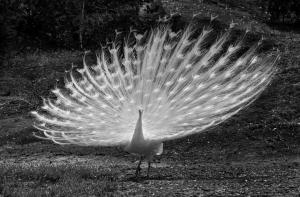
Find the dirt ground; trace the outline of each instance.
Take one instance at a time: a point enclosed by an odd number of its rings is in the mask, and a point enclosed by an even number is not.
[[[243,132],[239,134],[230,132],[231,129],[224,127],[225,133],[214,129],[208,133],[201,134],[184,139],[166,143],[164,154],[156,158],[152,166],[149,179],[146,175],[147,166],[143,162],[141,178],[135,179],[134,175],[138,158],[128,154],[118,148],[87,147],[69,146],[59,146],[47,141],[35,139],[31,133],[36,131],[31,127],[32,121],[27,115],[7,118],[0,121],[1,125],[0,168],[0,190],[3,196],[298,196],[300,192],[300,147],[297,141],[290,140],[290,144],[285,144],[290,137],[285,137],[284,142],[267,142],[276,139],[273,135],[267,134],[263,137],[252,133],[252,139]]]

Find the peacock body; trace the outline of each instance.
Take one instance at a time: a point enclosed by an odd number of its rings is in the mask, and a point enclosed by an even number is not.
[[[204,29],[200,35],[195,36],[195,32],[190,26],[183,32],[173,33],[169,27],[161,27],[153,30],[147,35],[135,34],[134,45],[126,41],[120,53],[120,45],[112,44],[108,49],[109,53],[103,49],[97,57],[97,64],[89,68],[84,60],[84,67],[76,72],[73,68],[65,79],[65,89],[56,88],[52,91],[56,96],[57,100],[44,99],[43,112],[31,112],[37,119],[34,126],[44,133],[45,137],[58,144],[70,144],[100,146],[123,146],[126,151],[146,156],[150,160],[153,155],[162,153],[164,141],[175,139],[201,132],[224,121],[254,101],[270,82],[274,73],[275,56],[257,53],[260,43],[255,44],[245,52],[241,52],[243,48],[243,38],[232,44],[228,45],[231,29],[211,43],[212,32],[210,28]]]

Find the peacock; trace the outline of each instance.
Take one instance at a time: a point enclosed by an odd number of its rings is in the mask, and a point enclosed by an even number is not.
[[[59,145],[72,144],[83,146],[121,146],[125,151],[141,156],[134,175],[139,176],[141,169],[141,162],[145,159],[148,163],[148,175],[153,156],[163,154],[163,142],[206,131],[210,127],[220,124],[253,102],[270,83],[276,71],[275,65],[278,55],[270,52],[269,54],[259,52],[261,41],[245,49],[245,37],[248,32],[239,38],[232,41],[232,27],[228,28],[223,34],[215,39],[213,28],[206,27],[200,32],[190,25],[181,31],[173,32],[170,26],[163,26],[157,27],[146,33],[142,34],[132,30],[129,35],[124,37],[123,44],[113,42],[102,48],[96,56],[96,65],[87,66],[85,55],[83,61],[83,68],[72,69],[66,73],[63,89],[56,87],[51,91],[56,95],[55,99],[43,99],[42,110],[30,112],[35,116],[34,126],[44,134],[37,136],[51,140]]]

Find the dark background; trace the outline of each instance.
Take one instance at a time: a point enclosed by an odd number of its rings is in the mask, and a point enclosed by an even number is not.
[[[146,1],[130,0],[64,0],[60,1],[42,0],[2,0],[0,3],[0,21],[1,27],[0,32],[2,49],[18,51],[41,49],[45,50],[54,49],[87,49],[99,47],[99,44],[107,39],[114,33],[115,29],[122,31],[128,31],[128,27],[132,26],[137,29],[142,30],[149,28],[149,25],[155,21],[159,15],[164,15],[162,4],[150,0]],[[234,0],[230,1],[204,0],[203,3],[214,5],[222,6],[226,9],[237,6],[253,13],[262,21],[271,25],[288,29],[299,26],[300,19],[300,3],[296,0],[269,0],[264,1],[260,0],[256,0],[240,2]],[[139,9],[146,5],[149,2],[148,8],[149,20],[145,21],[142,19],[145,14],[139,14]],[[252,10],[247,10],[247,6],[252,6]],[[80,34],[84,38],[80,42]],[[162,8],[158,8],[154,6],[161,6]]]

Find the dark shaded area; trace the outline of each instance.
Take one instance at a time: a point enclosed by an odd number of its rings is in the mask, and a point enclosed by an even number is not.
[[[111,39],[115,36],[115,30],[128,32],[130,26],[139,30],[143,30],[151,25],[153,21],[164,15],[164,9],[159,5],[153,4],[152,0],[145,9],[147,16],[147,20],[142,16],[146,15],[140,11],[146,3],[145,1],[129,0],[94,0],[90,1],[82,0],[64,0],[60,1],[42,0],[4,0],[0,2],[0,20],[1,26],[0,30],[1,42],[0,44],[2,53],[12,51],[34,51],[37,49],[47,50],[56,49],[86,49],[99,48],[100,45]]]
[[[41,0],[4,0],[0,2],[0,35],[1,39],[0,48],[2,54],[8,50],[26,51],[40,49],[84,49],[99,48],[100,44],[112,39],[116,29],[119,31],[128,32],[130,27],[143,31],[151,26],[159,17],[163,17],[166,13],[160,1],[156,1],[150,0],[146,1],[128,0],[123,1],[117,0],[94,0],[90,1],[82,0],[65,0],[61,1]],[[227,1],[205,0],[204,3],[215,5],[229,9],[238,9],[244,11],[248,11],[256,17],[277,27],[287,29],[297,28],[299,25],[300,5],[299,1],[295,0],[282,1],[278,0],[260,1],[262,0],[254,0],[242,2],[235,0]],[[179,20],[175,19],[174,22],[176,27]]]
[[[288,0],[284,1],[276,0],[269,0],[267,3],[263,4],[262,0],[261,3],[266,9],[270,16],[270,22],[280,22],[284,24],[286,23],[288,24],[292,24],[299,23],[300,21],[300,2],[296,0]]]

